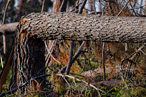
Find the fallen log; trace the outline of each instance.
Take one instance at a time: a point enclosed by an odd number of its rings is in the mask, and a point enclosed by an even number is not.
[[[74,13],[60,13],[62,12],[56,13],[51,13],[45,12],[43,13],[32,13],[28,15],[21,20],[22,22],[22,28],[20,33],[27,32],[27,36],[32,37],[44,39],[50,39],[48,40],[56,39],[75,40],[89,40],[103,42],[137,42],[135,43],[142,42],[146,42],[146,21],[145,17],[106,17],[108,16],[99,17],[95,15],[82,15]],[[24,26],[23,24],[24,22]]]

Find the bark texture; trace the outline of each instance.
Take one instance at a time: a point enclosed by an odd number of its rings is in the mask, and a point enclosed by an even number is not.
[[[22,19],[19,24],[17,29],[17,33],[15,41],[15,45],[13,58],[12,65],[12,76],[10,86],[10,88],[14,88],[16,86],[20,86],[25,83],[29,80],[31,80],[31,82],[26,85],[31,87],[29,89],[25,88],[21,88],[21,92],[24,93],[25,93],[29,90],[40,90],[44,88],[45,84],[45,78],[33,79],[34,77],[45,74],[45,69],[44,71],[45,63],[45,47],[44,42],[40,39],[35,39],[32,37],[28,37],[27,35],[27,31],[23,31],[21,34],[20,32],[22,29],[22,24],[23,26],[26,22],[26,20],[24,19]]]
[[[23,26],[22,24],[22,29],[20,33],[24,31],[30,32],[26,34],[30,37],[34,37],[44,39],[59,39],[78,40],[90,40],[102,42],[146,42],[146,21],[145,17],[108,17],[102,16],[104,17],[99,17],[95,15],[81,15],[73,13],[60,13],[62,12],[56,13],[46,13],[46,12],[41,14],[39,13],[32,13],[28,15],[25,18],[26,22]]]
[[[59,10],[59,9],[61,2],[60,0],[54,0],[53,4],[53,8],[52,11],[54,12],[58,12]]]

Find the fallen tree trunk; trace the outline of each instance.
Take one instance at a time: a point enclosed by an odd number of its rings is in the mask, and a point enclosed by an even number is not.
[[[81,15],[73,13],[32,13],[21,19],[18,27],[17,32],[15,43],[13,62],[12,61],[13,66],[12,67],[13,75],[11,81],[12,81],[10,85],[12,87],[18,86],[26,82],[26,81],[31,79],[32,77],[37,76],[41,74],[45,74],[45,71],[43,70],[40,71],[41,68],[44,68],[45,64],[45,56],[44,58],[45,50],[44,42],[41,40],[52,39],[57,39],[78,40],[89,40],[103,42],[146,42],[146,21],[144,17],[99,17],[95,15]],[[29,85],[36,90],[38,89],[41,90],[45,85],[45,83],[41,85],[41,81],[46,79],[41,78]],[[22,93],[28,91],[23,88]],[[39,82],[39,86],[33,86]]]
[[[55,39],[78,40],[90,40],[102,42],[145,42],[146,40],[146,27],[145,17],[110,17],[102,16],[104,17],[99,17],[95,15],[81,15],[74,13],[59,13],[61,12],[55,13],[50,13],[44,12],[46,13],[32,13],[28,15],[20,21],[26,21],[25,25],[23,25],[23,29],[21,29],[22,32],[27,30],[29,36],[36,36],[37,38],[48,39],[52,40]],[[0,25],[0,33],[1,33],[5,32],[6,34],[13,33],[14,33],[18,24],[18,22],[14,23],[12,23]]]
[[[48,13],[44,12],[46,13],[32,13],[23,18],[22,21],[25,20],[25,24],[23,25],[22,26],[21,32],[25,31],[30,32],[26,34],[30,37],[34,37],[44,39],[50,39],[48,40],[54,39],[58,39],[77,40],[90,40],[102,42],[146,42],[146,21],[145,17],[108,17],[102,16],[104,17],[99,17],[95,15],[81,15],[73,13]]]
[[[16,30],[17,26],[19,23],[20,22],[15,22],[15,23],[1,24],[0,25],[0,34],[4,33],[7,34],[14,34],[14,33]]]

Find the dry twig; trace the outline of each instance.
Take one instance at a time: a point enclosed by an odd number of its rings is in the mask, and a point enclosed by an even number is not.
[[[46,41],[44,41],[46,48],[48,52],[53,59],[60,64],[64,66],[64,64],[57,60],[51,53],[47,45]]]
[[[105,42],[103,42],[102,53],[102,60],[103,72],[103,80],[105,81],[106,80],[105,71],[105,62],[104,58],[105,52]]]
[[[79,14],[81,14],[84,8],[87,1],[88,0],[84,0],[84,2],[83,2],[79,11]]]
[[[43,0],[43,2],[41,12],[42,13],[44,9],[45,0]]]
[[[128,4],[130,0],[128,0],[125,5],[121,10],[116,16],[119,16],[122,12],[127,6],[127,4]]]
[[[45,60],[46,60],[46,63],[44,64],[48,64],[49,62],[50,57],[54,49],[54,45],[56,45],[56,40],[53,40],[53,41],[49,49],[50,53],[48,51],[48,53]]]
[[[103,92],[101,93],[105,93],[113,97],[115,97],[109,93],[106,92],[98,88],[92,84],[80,79],[69,75],[64,75],[59,73],[55,75],[58,75],[56,76],[66,77],[77,80],[78,81],[82,82],[91,87],[98,91]]]
[[[18,88],[22,88],[23,87],[27,85],[25,84],[28,84],[31,80],[32,79],[29,80],[22,84],[18,87],[16,87],[12,89],[7,91],[0,94],[0,97],[2,97],[8,94],[10,94],[17,90]],[[35,79],[42,77],[51,76],[51,74],[45,74],[32,78]]]
[[[141,46],[140,46],[138,50],[133,53],[127,58],[123,58],[121,62],[119,64],[120,70],[121,78],[123,81],[127,89],[128,89],[128,85],[126,84],[124,75],[124,71],[122,67],[125,60],[126,62],[126,59],[129,63],[130,61],[130,66],[127,68],[130,69],[131,67],[132,62],[134,64],[135,64],[136,67],[136,63],[132,61],[135,57],[137,54],[138,53],[141,51],[143,51],[141,50],[145,47],[146,43],[145,43]],[[127,79],[127,78],[126,77],[126,79]]]
[[[74,63],[76,59],[77,59],[81,52],[83,46],[85,42],[84,40],[82,43],[75,54],[74,55],[72,59],[72,63]],[[63,68],[60,68],[62,69],[58,72],[60,73],[64,73],[65,70],[67,66],[66,64]]]
[[[6,35],[4,31],[3,34],[3,46],[4,50],[3,48],[4,54],[6,54]],[[6,12],[9,4],[11,0],[8,0],[6,5],[4,13],[2,25],[3,24],[5,23]]]
[[[71,65],[72,67],[72,63],[73,51],[73,47],[74,41],[71,41],[70,44],[70,50],[68,62],[66,70],[66,74],[68,75],[70,70]]]

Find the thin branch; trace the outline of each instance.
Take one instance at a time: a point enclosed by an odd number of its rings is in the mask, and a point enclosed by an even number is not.
[[[139,49],[129,56],[128,58],[130,58],[132,60],[137,55],[138,52],[140,52],[146,46],[146,43],[144,43],[143,45],[139,47]],[[131,58],[130,57],[131,57]]]
[[[5,55],[6,53],[6,34],[4,32],[2,36],[3,36],[3,51]]]
[[[102,53],[102,60],[103,72],[103,80],[105,81],[106,80],[105,71],[105,62],[104,58],[105,52],[105,42],[103,42]]]
[[[70,12],[73,12],[76,8],[80,7],[78,6],[80,5],[84,2],[82,2],[80,3],[73,8]]]
[[[83,5],[82,3],[81,7],[79,11],[79,15],[80,13],[81,15],[84,8],[87,1],[88,0],[84,0]]]
[[[49,54],[48,52],[46,59],[46,63],[44,64],[48,64],[48,62],[53,51],[54,47],[55,44],[56,46],[56,40],[53,40],[53,41],[49,50],[50,52]]]
[[[91,87],[98,91],[102,91],[100,92],[105,93],[113,97],[115,97],[109,93],[106,92],[98,88],[92,84],[80,79],[69,75],[57,74],[55,75],[59,76],[64,77],[64,76],[69,78],[74,79],[78,81],[82,82]]]
[[[133,61],[128,58],[123,58],[121,62],[119,63],[120,73],[121,74],[121,78],[123,81],[127,89],[129,89],[129,88],[126,82],[125,82],[123,69],[122,66],[124,61],[126,60],[130,62],[131,63],[135,63]]]
[[[138,50],[130,55],[128,58],[123,58],[121,62],[119,64],[120,70],[121,78],[123,81],[127,89],[129,89],[127,84],[126,83],[124,78],[124,74],[122,66],[125,60],[126,60],[132,64],[133,62],[136,66],[136,63],[132,61],[137,54],[138,52],[143,51],[141,50],[145,47],[146,43],[145,43],[141,46],[140,46]],[[130,67],[129,66],[129,68],[130,68]]]
[[[13,22],[15,23],[2,24],[0,24],[0,34],[1,34],[5,33],[6,35],[9,34],[14,34],[15,30],[16,32],[17,25],[20,23],[18,22]]]
[[[62,3],[61,4],[59,10],[59,12],[66,12],[67,5],[67,1],[69,0],[61,0]]]
[[[72,59],[73,63],[74,63],[74,62],[80,54],[83,46],[85,42],[84,40],[82,43],[75,54],[74,55]]]
[[[60,13],[63,6],[65,0],[63,0],[59,9],[59,11]]]
[[[128,43],[125,43],[125,51],[128,51]]]
[[[57,60],[51,53],[47,45],[46,41],[44,41],[46,48],[48,52],[55,61],[64,66],[64,64]]]
[[[1,93],[0,96],[1,97],[5,96],[6,94],[10,94],[15,91],[19,88],[22,88],[23,87],[31,81],[32,80],[30,80],[26,81],[25,83],[23,83],[18,87],[16,87],[8,91]],[[35,79],[42,77],[51,76],[51,74],[45,74],[32,78]]]
[[[8,0],[5,8],[3,19],[2,24],[6,23],[5,22],[6,12],[9,4],[11,0]]]
[[[50,97],[51,96],[51,97],[54,97],[54,96],[52,96],[52,93],[50,91],[41,91],[41,90],[31,91],[25,94],[22,97],[27,97],[28,94],[35,93],[35,92],[41,92],[41,93],[44,93],[45,94],[48,93]],[[51,93],[51,94],[50,93]]]
[[[71,90],[71,86],[65,77],[66,76],[62,76],[62,77],[68,85]]]
[[[85,42],[84,40],[74,55],[72,59],[72,63],[74,63],[76,59],[77,59],[81,52],[83,46]],[[62,68],[61,69],[59,72],[60,73],[64,73],[65,70],[67,66],[66,65]]]
[[[142,50],[141,51],[146,57],[146,53]]]
[[[128,4],[130,0],[128,0],[126,4],[125,5],[121,10],[116,16],[119,16],[122,12],[127,6],[127,4]]]
[[[135,6],[134,8],[130,2],[129,4],[132,9],[128,9],[131,10],[132,10],[135,15],[137,15],[137,14],[134,9],[135,9]]]
[[[43,2],[41,12],[42,13],[44,9],[45,0],[43,0]]]
[[[3,48],[4,54],[6,54],[6,36],[4,31],[3,34],[3,46],[4,50]],[[5,8],[3,19],[2,24],[6,23],[5,22],[6,12],[9,4],[11,0],[8,0]]]
[[[72,67],[72,63],[73,51],[73,47],[74,41],[71,41],[70,44],[70,50],[68,62],[66,70],[66,74],[68,75],[70,70],[71,65]]]
[[[0,58],[2,69],[4,65],[3,64],[2,56],[0,52]]]

